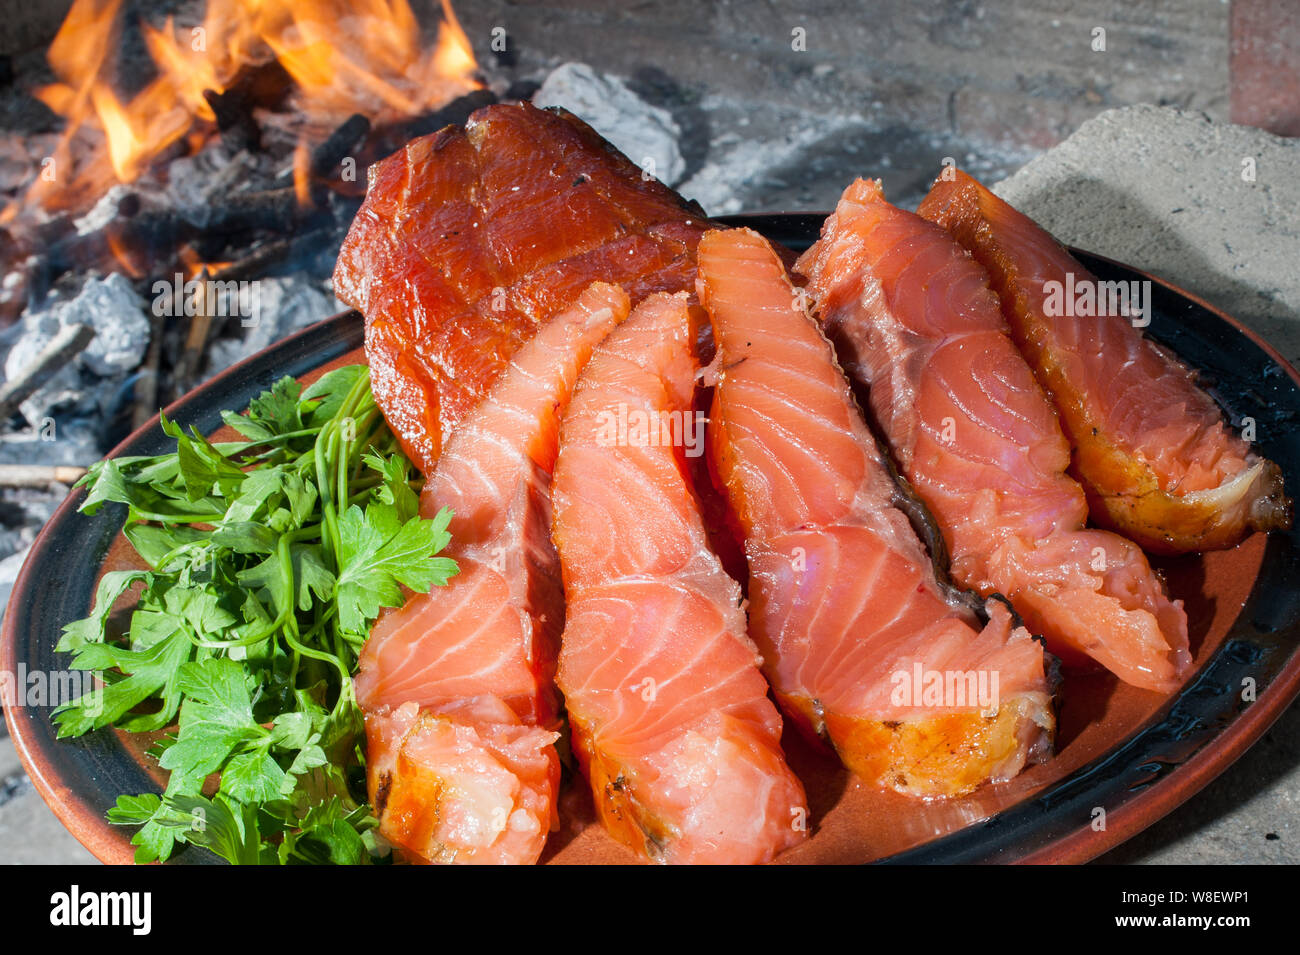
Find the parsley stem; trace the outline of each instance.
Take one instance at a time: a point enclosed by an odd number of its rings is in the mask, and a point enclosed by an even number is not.
[[[335,437],[334,429],[327,425],[318,436],[314,458],[314,463],[322,517],[322,536],[323,552],[333,569],[337,569],[337,544],[338,538],[336,513],[332,499],[331,485],[328,478],[330,453]]]
[[[240,453],[262,447],[271,447],[293,439],[317,434],[320,428],[309,428],[299,430],[279,433],[263,439],[240,442],[223,442],[212,445],[220,453],[227,458]]]
[[[174,514],[167,514],[143,510],[131,505],[130,515],[132,520],[141,519],[166,524],[216,523],[224,518],[225,513],[188,514],[184,513]]]
[[[348,670],[337,656],[323,651],[318,651],[298,642],[287,627],[284,634],[287,643],[297,653],[316,660],[331,664],[339,671],[341,678],[344,683],[350,682],[350,675]],[[315,626],[309,632],[309,636],[319,628]],[[296,630],[296,626],[291,629]]]
[[[228,649],[236,647],[247,647],[261,642],[283,628],[295,605],[295,594],[293,570],[290,548],[291,535],[281,535],[277,548],[277,556],[280,567],[281,583],[283,590],[283,604],[275,619],[252,634],[230,641],[208,641],[191,635],[190,639],[196,646],[214,649]]]

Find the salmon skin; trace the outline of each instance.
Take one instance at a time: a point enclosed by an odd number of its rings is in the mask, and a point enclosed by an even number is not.
[[[815,244],[797,263],[823,324],[850,374],[869,387],[869,407],[909,482],[939,522],[951,560],[952,578],[982,595],[1004,594],[1027,623],[1065,662],[1093,658],[1131,684],[1160,692],[1181,684],[1190,667],[1186,618],[1180,601],[1171,601],[1137,545],[1109,531],[1085,529],[1087,505],[1082,487],[1066,473],[1071,454],[1054,409],[1012,340],[985,271],[942,227],[886,203],[878,182],[859,180],[847,189]]]
[[[522,103],[491,105],[472,113],[464,128],[450,127],[416,140],[368,169],[368,193],[342,246],[334,273],[335,295],[365,315],[367,352],[375,398],[410,459],[426,474],[431,474],[447,433],[479,401],[516,349],[556,312],[570,305],[591,281],[620,284],[635,303],[651,292],[689,290],[694,280],[694,247],[707,223],[701,210],[648,176],[575,116]]]
[[[712,322],[719,371],[710,423],[711,462],[743,529],[749,566],[749,631],[763,655],[765,672],[780,702],[805,728],[832,743],[845,765],[865,780],[918,796],[954,796],[1015,776],[1025,765],[1050,756],[1054,724],[1043,650],[997,600],[988,602],[988,623],[981,628],[970,610],[945,600],[920,541],[898,504],[898,493],[827,340],[802,306],[775,252],[760,236],[747,230],[707,233],[699,247],[698,295]]]
[[[1015,340],[1054,403],[1073,451],[1073,471],[1085,488],[1093,520],[1126,535],[1153,553],[1177,554],[1231,547],[1251,531],[1290,528],[1292,506],[1285,495],[1280,468],[1257,454],[1225,422],[1223,413],[1179,359],[1143,335],[1136,321],[1098,304],[1109,292],[1042,229],[963,172],[952,170],[952,176],[937,181],[917,212],[947,229],[988,270]]]
[[[564,418],[553,486],[553,535],[561,560],[567,609],[557,678],[567,706],[575,752],[589,781],[600,820],[611,835],[650,861],[665,863],[762,863],[806,838],[807,805],[802,785],[786,765],[780,746],[782,720],[767,695],[756,649],[746,636],[740,589],[709,549],[685,457],[703,449],[701,433],[688,423],[697,371],[688,295],[647,298],[592,356]]]
[[[369,794],[383,835],[417,861],[467,863],[535,863],[556,820],[558,705],[552,676],[565,612],[557,557],[550,540],[549,480],[556,455],[559,416],[592,349],[629,311],[627,296],[619,287],[595,283],[515,354],[487,398],[457,427],[424,490],[420,510],[429,517],[445,506],[453,509],[448,553],[460,568],[446,586],[414,597],[378,618],[360,656],[356,693],[367,722]]]

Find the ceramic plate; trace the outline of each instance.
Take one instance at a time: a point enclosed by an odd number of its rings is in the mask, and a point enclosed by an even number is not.
[[[1264,732],[1300,690],[1300,563],[1291,534],[1256,534],[1229,551],[1152,562],[1165,573],[1172,595],[1186,602],[1196,667],[1188,682],[1170,698],[1128,687],[1106,674],[1067,674],[1058,700],[1058,754],[1006,784],[986,787],[963,799],[926,803],[860,785],[834,759],[787,732],[787,755],[809,791],[813,838],[781,859],[798,863],[923,862],[1081,862],[1095,857],[1159,819],[1224,771]],[[1300,377],[1266,344],[1226,315],[1153,278],[1153,314],[1148,333],[1197,369],[1237,426],[1252,417],[1259,450],[1281,466],[1293,498],[1300,466]],[[91,518],[75,512],[85,493],[79,490],[64,502],[38,538],[12,592],[4,622],[0,666],[17,674],[65,670],[68,656],[53,652],[63,625],[89,613],[97,578],[106,571],[132,565],[132,553],[119,534],[125,508],[110,505]],[[130,862],[132,829],[109,826],[104,815],[118,795],[161,791],[162,777],[143,755],[141,741],[110,730],[57,742],[48,707],[17,706],[7,712],[11,732],[33,783],[68,829],[103,862]],[[311,379],[337,364],[363,360],[361,317],[347,312],[312,326],[232,368],[167,408],[168,417],[211,434],[221,428],[220,409],[245,409],[250,400],[284,374]],[[550,839],[544,861],[560,863],[632,861],[632,857],[599,829],[585,785],[569,778],[561,794],[562,829]],[[797,251],[815,240],[824,215],[811,214],[733,217]],[[170,450],[156,418],[113,450],[113,456],[158,454]],[[1080,252],[1077,257],[1103,281],[1152,278],[1126,266]],[[189,847],[173,856],[176,863],[218,861],[205,851]]]

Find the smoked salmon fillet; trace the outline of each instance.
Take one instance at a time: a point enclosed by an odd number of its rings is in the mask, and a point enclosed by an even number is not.
[[[460,423],[423,490],[420,510],[429,517],[446,506],[453,510],[447,555],[456,559],[459,571],[448,583],[381,615],[361,653],[356,692],[367,722],[369,794],[384,837],[418,859],[431,862],[480,863],[535,863],[556,820],[558,702],[553,677],[564,608],[557,556],[550,540],[549,479],[556,455],[559,416],[592,349],[628,314],[629,303],[622,289],[596,282],[513,356],[487,398]]]
[[[806,801],[801,783],[787,767],[780,745],[782,721],[768,695],[755,648],[746,636],[740,589],[709,548],[685,460],[698,423],[690,413],[697,369],[693,351],[695,334],[686,294],[650,296],[601,346],[586,366],[564,418],[553,484],[553,535],[561,560],[567,609],[557,680],[565,698],[575,752],[591,786],[598,815],[609,833],[646,859],[662,863],[762,863],[806,838]]]
[[[1181,683],[1189,669],[1187,622],[1180,601],[1171,601],[1136,544],[1109,531],[1085,529],[1087,506],[1082,487],[1065,473],[1071,457],[1055,411],[1013,342],[985,271],[942,227],[886,203],[877,181],[858,180],[846,190],[815,244],[797,263],[824,327],[849,373],[869,387],[869,407],[903,473],[937,520],[944,534],[954,580],[982,595],[1004,594],[1026,622],[1065,661],[1091,656],[1131,685],[1167,692]]]
[[[573,115],[522,104],[495,104],[472,113],[464,128],[451,127],[417,139],[368,169],[368,192],[343,244],[334,273],[335,295],[365,315],[367,352],[375,398],[412,462],[429,475],[452,426],[477,404],[510,357],[553,313],[568,306],[593,280],[620,284],[635,303],[651,292],[690,290],[694,277],[694,248],[707,223],[701,211],[643,172]]]
[[[989,622],[981,628],[968,609],[948,603],[935,578],[929,558],[898,502],[898,490],[860,414],[828,341],[804,309],[775,253],[763,238],[748,230],[708,232],[699,245],[698,295],[711,318],[719,368],[709,431],[713,467],[743,530],[749,566],[749,631],[763,655],[765,674],[782,705],[804,726],[833,745],[845,765],[867,781],[921,796],[959,796],[986,782],[1006,780],[1050,755],[1054,725],[1043,648],[1022,628],[1012,628],[1009,610],[996,600],[988,603]]]
[[[987,269],[1016,343],[1054,403],[1073,451],[1073,471],[1086,490],[1092,518],[1157,553],[1183,553],[1230,547],[1251,531],[1290,528],[1291,510],[1278,466],[1254,453],[1247,442],[1229,428],[1219,407],[1197,384],[1194,374],[1172,354],[1143,335],[1137,324],[1150,319],[1122,315],[1111,300],[1125,301],[1076,262],[1049,234],[966,174],[956,170],[937,181],[917,212],[947,229]]]

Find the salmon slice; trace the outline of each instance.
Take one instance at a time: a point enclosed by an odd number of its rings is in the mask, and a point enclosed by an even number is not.
[[[451,428],[479,402],[516,349],[556,312],[567,307],[595,280],[622,285],[635,303],[651,292],[688,290],[694,281],[694,247],[707,223],[701,211],[649,177],[572,114],[520,104],[492,105],[472,113],[463,130],[454,126],[416,140],[370,168],[368,193],[343,244],[334,274],[336,296],[365,315],[367,352],[376,400],[412,461],[429,475]]]
[[[1050,649],[1068,662],[1092,657],[1132,685],[1166,692],[1182,682],[1190,666],[1186,618],[1180,601],[1171,601],[1137,545],[1109,531],[1084,530],[1088,510],[1083,489],[1066,472],[1071,456],[1055,412],[1011,338],[986,272],[942,227],[886,203],[878,182],[859,180],[847,189],[815,244],[798,262],[823,325],[851,375],[869,387],[869,407],[904,474],[938,521],[950,556],[952,578],[982,595],[1005,594],[1030,628],[1046,637]]]
[[[917,212],[947,229],[989,272],[1015,341],[1055,405],[1073,452],[1073,471],[1085,488],[1092,518],[1157,553],[1185,553],[1230,547],[1251,531],[1290,528],[1291,512],[1279,467],[1258,455],[1228,426],[1218,405],[1196,383],[1195,375],[1171,353],[1144,336],[1131,317],[1097,305],[1105,289],[1047,233],[966,174],[953,169],[954,177],[937,181]],[[1066,303],[1067,290],[1078,290],[1078,296]]]
[[[664,863],[757,863],[805,839],[806,802],[802,785],[787,766],[780,748],[781,718],[768,697],[757,651],[746,636],[740,589],[709,548],[685,460],[692,447],[686,429],[696,427],[690,412],[697,368],[687,294],[651,296],[596,352],[582,376],[564,419],[553,485],[554,537],[561,561],[567,609],[557,680],[566,700],[574,748],[591,786],[599,816],[611,835],[649,860]]]
[[[1025,765],[1050,756],[1054,721],[1042,647],[994,600],[988,604],[989,622],[981,629],[971,612],[944,599],[923,546],[898,503],[898,490],[865,425],[829,343],[803,308],[771,246],[752,231],[708,232],[699,246],[699,297],[711,317],[720,370],[710,422],[711,461],[742,527],[749,564],[750,633],[763,655],[766,674],[782,705],[806,728],[832,743],[845,765],[866,780],[919,796],[951,796],[1015,776]]]
[[[618,287],[595,283],[515,354],[488,397],[460,424],[422,492],[421,511],[429,517],[445,506],[453,509],[448,553],[460,569],[449,583],[380,616],[362,650],[355,692],[367,721],[369,793],[384,836],[423,862],[535,863],[556,818],[558,701],[552,678],[564,610],[557,555],[550,541],[549,479],[555,463],[559,416],[592,349],[629,313],[627,295]]]

